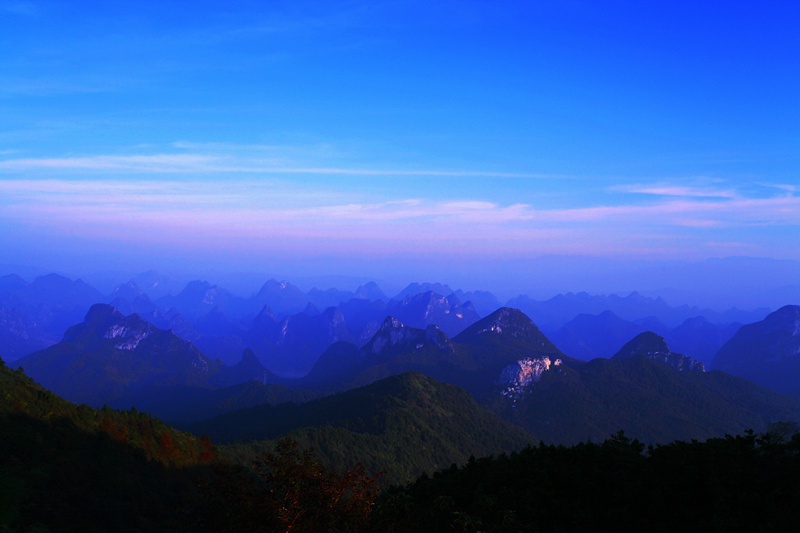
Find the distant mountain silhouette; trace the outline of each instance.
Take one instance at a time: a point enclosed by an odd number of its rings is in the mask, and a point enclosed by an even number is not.
[[[54,339],[37,327],[35,322],[26,318],[15,308],[11,308],[0,305],[0,357],[6,361],[10,362],[34,351],[45,347],[52,343]]]
[[[441,295],[449,295],[453,293],[453,290],[446,284],[426,282],[422,283],[415,282],[411,283],[392,298],[392,302],[402,300],[409,296],[413,296],[431,291]]]
[[[446,334],[433,325],[423,329],[406,326],[397,319],[389,315],[370,341],[360,348],[350,343],[338,343],[331,346],[321,356],[312,370],[301,382],[310,388],[336,389],[341,390],[368,384],[376,380],[410,371],[421,371],[434,377],[441,379],[451,370],[454,348]]]
[[[370,340],[377,331],[387,315],[387,304],[382,300],[375,300],[371,301],[367,299],[355,298],[343,303],[340,307],[345,318],[348,328],[351,333],[351,341],[359,346],[361,346]]]
[[[282,375],[299,377],[307,374],[327,347],[340,340],[347,340],[350,336],[342,311],[334,306],[317,315],[303,312],[287,316],[278,322],[265,307],[256,319],[245,336],[246,344],[250,346],[265,366],[275,372]]]
[[[80,321],[92,305],[104,300],[103,295],[93,287],[80,280],[73,280],[57,274],[50,274],[37,277],[32,283],[24,284],[18,276],[6,278],[0,293],[0,308],[14,310],[14,315],[23,322],[30,333],[34,331],[38,332],[43,338],[35,340],[50,344],[60,339],[67,328]]]
[[[621,319],[611,311],[607,310],[597,315],[583,314],[578,315],[559,329],[552,337],[554,343],[563,351],[573,357],[585,360],[589,360],[598,357],[609,358],[621,348],[630,338],[646,330],[643,326]]]
[[[664,338],[652,332],[647,331],[640,334],[623,346],[611,359],[622,360],[638,356],[643,356],[649,359],[663,363],[679,371],[705,371],[704,365],[700,362],[692,358],[682,354],[672,352]]]
[[[364,299],[371,301],[381,300],[384,301],[388,301],[388,297],[378,285],[376,282],[369,282],[358,287],[354,296],[355,298]]]
[[[726,324],[736,321],[740,322],[761,319],[768,311],[764,309],[749,311],[732,310],[722,313],[708,309],[702,309],[696,306],[683,305],[675,307],[669,305],[661,298],[649,298],[635,291],[623,297],[615,294],[605,295],[591,295],[585,292],[560,294],[546,300],[534,300],[523,294],[506,302],[507,306],[521,309],[545,331],[553,332],[581,313],[596,315],[608,310],[624,320],[635,321],[648,317],[655,317],[670,329],[676,327],[689,318],[702,316],[714,324]]]
[[[731,374],[749,379],[763,386],[794,396],[800,395],[800,306],[788,305],[768,315],[764,320],[742,326],[733,337],[722,346],[714,357],[710,368],[722,370]]]
[[[710,323],[705,317],[700,316],[686,319],[681,325],[663,334],[671,347],[696,359],[703,362],[706,366],[710,366],[712,359],[725,342],[731,339],[742,325],[738,323],[732,323],[722,326]]]
[[[345,291],[333,288],[322,290],[313,287],[307,294],[311,304],[312,304],[319,309],[325,309],[329,307],[337,307],[343,302],[347,301],[355,297],[355,293],[349,291]]]
[[[487,316],[503,306],[496,296],[490,292],[486,291],[473,291],[465,292],[459,289],[452,293],[462,302],[471,302],[473,305],[477,313],[481,316]]]
[[[424,292],[406,296],[401,300],[390,305],[387,310],[387,314],[397,317],[401,322],[412,327],[424,328],[430,325],[436,325],[449,335],[455,335],[480,318],[470,302],[462,303],[455,295],[445,296],[430,290]]]
[[[311,301],[306,293],[305,293],[297,287],[285,281],[280,282],[274,279],[270,279],[262,285],[261,289],[253,296],[247,300],[249,308],[256,312],[262,309],[265,305],[269,306],[276,316],[284,316],[301,312],[307,305]]]
[[[182,281],[176,277],[170,274],[162,274],[155,270],[151,270],[137,275],[131,280],[143,291],[148,295],[151,300],[156,301],[163,297],[171,295],[177,295],[186,285],[186,281]]]
[[[201,280],[191,281],[177,296],[166,296],[159,299],[156,303],[165,308],[175,307],[185,316],[191,320],[197,320],[216,308],[235,316],[239,316],[244,313],[245,303],[244,299],[234,295],[223,288]]]

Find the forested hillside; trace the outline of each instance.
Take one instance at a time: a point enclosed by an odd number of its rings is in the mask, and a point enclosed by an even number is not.
[[[515,452],[468,459],[423,475],[412,483],[384,488],[384,477],[370,475],[360,463],[338,471],[323,464],[330,461],[290,439],[278,440],[252,459],[236,465],[222,460],[208,439],[177,431],[144,413],[77,406],[61,399],[23,375],[0,364],[0,466],[0,531],[43,532],[127,531],[214,532],[268,531],[280,532],[555,531],[739,531],[793,531],[800,516],[800,434],[795,423],[776,423],[762,436],[747,432],[736,436],[647,447],[620,432],[601,443],[581,443],[570,447],[540,444]],[[448,404],[435,401],[442,394],[453,399],[464,393],[451,386],[442,386],[421,375],[411,374],[383,383],[386,402],[395,402],[402,413],[402,396],[412,390],[442,416]],[[376,455],[364,442],[344,437],[351,431],[327,428],[321,432],[331,445],[348,448],[348,461]],[[393,443],[411,459],[427,456],[419,438]],[[403,429],[413,436],[410,425],[422,422],[407,412]],[[463,453],[470,451],[469,439],[456,443]],[[360,420],[366,426],[383,423],[375,419]],[[352,405],[360,398],[338,395]]]
[[[538,445],[513,454],[470,460],[467,465],[442,470],[404,487],[395,486],[384,493],[373,516],[374,530],[402,532],[447,531],[526,532],[644,531],[665,532],[688,531],[726,532],[731,531],[796,531],[800,512],[800,437],[794,424],[775,424],[765,435],[755,436],[752,432],[704,441],[676,442],[650,448],[620,432],[601,443],[583,443],[569,447]]]
[[[2,468],[0,472],[0,530],[17,531],[145,531],[180,526],[200,503],[199,481],[209,473],[207,465],[215,461],[215,452],[209,440],[177,431],[145,413],[92,408],[73,404],[44,389],[20,372],[9,369],[0,361],[0,453]]]
[[[465,462],[471,455],[480,456],[517,450],[535,440],[520,428],[502,420],[479,406],[466,391],[418,373],[411,372],[382,380],[371,385],[302,404],[263,405],[226,414],[211,420],[187,425],[193,432],[209,434],[216,443],[233,443],[221,448],[232,461],[246,463],[263,451],[274,449],[280,438],[287,435],[305,447],[312,447],[323,463],[337,470],[348,470],[360,461],[371,476],[383,472],[383,480],[390,482],[410,482],[422,473]]]

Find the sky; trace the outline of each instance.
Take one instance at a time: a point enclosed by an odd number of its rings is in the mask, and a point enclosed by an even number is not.
[[[800,7],[799,1],[741,2],[619,1],[501,2],[443,1],[259,2],[80,1],[64,2],[0,0],[0,263],[79,273],[108,269],[133,273],[151,268],[177,271],[262,272],[283,277],[336,276],[370,277],[391,282],[434,281],[509,292],[654,289],[676,279],[648,279],[670,267],[732,258],[761,258],[779,262],[789,278],[800,259]]]

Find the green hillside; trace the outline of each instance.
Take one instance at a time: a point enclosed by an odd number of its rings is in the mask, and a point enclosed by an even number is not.
[[[422,473],[465,462],[471,455],[479,456],[519,449],[532,441],[532,437],[519,428],[501,420],[479,406],[467,392],[455,386],[444,384],[422,374],[411,372],[382,380],[367,386],[301,404],[264,405],[226,414],[211,420],[186,426],[196,433],[206,433],[216,442],[250,441],[225,447],[227,454],[241,461],[274,446],[278,437],[287,435],[305,447],[311,446],[324,463],[337,470],[348,469],[360,460],[372,474],[385,470],[385,480],[396,482],[411,480]]]
[[[600,440],[622,428],[629,435],[645,442],[660,443],[689,439],[702,439],[740,433],[746,429],[763,430],[774,421],[800,421],[800,400],[765,389],[749,381],[720,372],[680,372],[660,362],[651,360],[643,355],[623,360],[596,359],[576,368],[562,368],[557,372],[546,372],[538,383],[532,384],[515,403],[499,394],[487,400],[486,405],[503,418],[523,427],[547,443],[572,444],[590,439]]]
[[[145,413],[92,408],[73,404],[44,389],[20,372],[9,369],[0,361],[0,505],[0,531],[157,531],[180,528],[199,504],[198,483],[206,474],[216,454],[210,442],[173,429]]]

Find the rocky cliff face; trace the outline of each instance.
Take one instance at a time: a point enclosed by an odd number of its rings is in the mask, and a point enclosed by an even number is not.
[[[388,315],[378,331],[363,349],[373,354],[378,355],[392,348],[405,346],[410,348],[419,349],[427,345],[433,345],[443,351],[454,353],[455,349],[447,335],[435,325],[430,325],[423,329],[408,327],[396,318]]]
[[[114,348],[121,350],[133,350],[145,339],[151,335],[155,330],[153,326],[137,315],[135,314],[121,320],[117,323],[110,325],[102,335],[104,339],[115,339]]]
[[[562,365],[562,359],[552,359],[544,355],[543,357],[523,358],[505,367],[501,372],[495,384],[500,390],[501,395],[511,398],[514,402],[518,399],[524,396],[527,388],[541,380],[543,374]]]

